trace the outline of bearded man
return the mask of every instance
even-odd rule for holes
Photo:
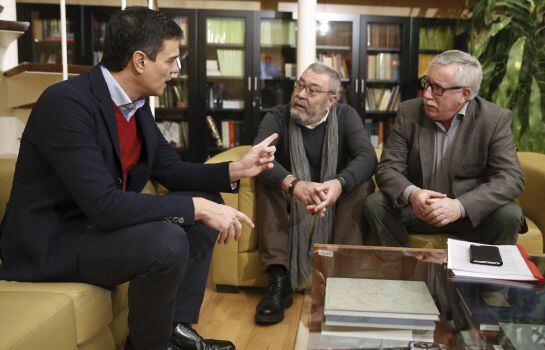
[[[307,68],[295,84],[290,104],[277,106],[265,116],[259,128],[255,144],[275,133],[279,135],[276,144],[277,148],[274,167],[261,173],[256,180],[256,224],[259,240],[259,250],[263,268],[269,275],[269,284],[266,293],[256,308],[255,321],[262,324],[272,324],[280,322],[284,317],[284,309],[292,304],[292,288],[301,288],[307,286],[310,275],[312,243],[362,244],[368,227],[363,220],[363,203],[367,195],[375,189],[371,179],[377,162],[374,150],[365,133],[361,119],[355,110],[349,106],[337,103],[340,80],[336,71],[322,64],[314,63]]]

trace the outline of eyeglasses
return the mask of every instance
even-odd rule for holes
[[[306,93],[311,97],[315,97],[319,94],[321,93],[325,93],[335,95],[335,92],[326,90],[319,90],[319,88],[314,86],[308,86],[304,84],[304,83],[300,81],[296,81],[294,87],[295,91],[300,92],[306,89]]]
[[[461,89],[465,87],[461,86],[449,87],[447,88],[443,87],[437,84],[432,83],[428,78],[429,77],[425,76],[420,80],[420,83],[421,87],[426,91],[428,87],[431,87],[432,93],[438,96],[442,96],[445,91],[452,90]]]

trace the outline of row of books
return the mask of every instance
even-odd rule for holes
[[[367,79],[374,80],[398,80],[400,77],[400,54],[382,53],[376,54],[370,54],[367,56],[368,60],[367,69]]]
[[[316,41],[317,46],[337,46],[352,47],[352,24],[349,22],[336,22],[320,21],[319,19]]]
[[[217,50],[217,56],[218,60],[208,59],[206,61],[206,68],[207,76],[220,76],[243,77],[244,73],[244,52],[241,50]]]
[[[260,30],[260,38],[262,46],[279,45],[283,45],[296,46],[296,24],[294,21],[276,20],[262,20]]]
[[[180,45],[182,46],[186,46],[187,44],[187,38],[189,37],[188,28],[188,18],[186,17],[174,17],[173,19],[179,26],[182,30],[183,34],[183,36],[180,40]]]
[[[60,19],[43,19],[39,18],[37,13],[33,13],[32,17],[31,28],[32,26],[33,39],[39,41],[61,41],[61,23]],[[72,23],[67,19],[66,28],[67,26],[67,42],[74,42],[74,32],[71,32],[70,29],[72,27]]]
[[[322,335],[339,337],[392,339],[390,340],[433,342],[435,324],[439,319],[439,312],[426,284],[420,281],[384,280],[353,278],[327,278],[324,308],[324,321],[321,328]]]
[[[436,54],[426,54],[420,53],[418,56],[418,76],[419,78],[424,76],[427,75],[428,69],[431,62],[436,56]]]
[[[367,88],[365,96],[365,111],[397,111],[401,98],[400,87],[401,86],[397,85],[389,89],[387,88]]]
[[[383,121],[375,121],[369,117],[364,120],[364,129],[371,143],[374,148],[382,148],[393,126],[393,120]]]
[[[237,99],[229,97],[230,95],[223,84],[212,83],[208,83],[207,85],[206,106],[210,109],[239,109],[244,108],[244,100]]]
[[[157,125],[159,129],[167,141],[173,148],[185,150],[188,146],[188,122],[186,121],[177,122],[173,121],[158,121]]]
[[[349,67],[351,67],[351,56],[344,55],[340,54],[336,54],[332,53],[328,54],[318,53],[317,61],[322,63],[330,67],[338,72],[341,78],[341,79],[345,79],[350,78],[350,71]]]
[[[453,27],[449,26],[429,26],[425,27],[421,27],[419,31],[419,50],[435,50],[442,51],[452,49],[454,45],[455,32]]]
[[[234,120],[222,120],[220,125],[221,129],[219,131],[217,124],[211,115],[206,117],[206,123],[210,130],[212,138],[215,142],[215,146],[219,148],[231,148],[242,144],[243,134],[243,127],[244,125],[242,121]]]
[[[187,108],[188,104],[187,88],[186,88],[184,83],[180,83],[175,85],[167,85],[167,86],[162,96],[158,96],[157,107],[164,108]]]
[[[244,21],[240,19],[229,19],[209,18],[207,21],[207,43],[212,44],[223,44],[242,45],[244,42]]]
[[[401,34],[401,26],[398,24],[385,24],[373,23],[367,25],[367,46],[375,48],[400,48],[402,35]]]

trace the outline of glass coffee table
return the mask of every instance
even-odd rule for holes
[[[532,349],[537,344],[536,349],[545,349],[545,289],[542,285],[504,281],[459,279],[450,275],[446,267],[447,251],[442,249],[397,248],[390,247],[350,246],[320,244],[313,247],[313,272],[311,288],[306,292],[295,344],[295,350],[310,349],[512,349]],[[326,286],[326,280],[330,277],[363,278],[385,280],[423,281],[427,286],[440,314],[433,333],[434,343],[427,343],[405,340],[378,339],[325,335],[321,333],[324,319],[324,301]],[[536,255],[531,257],[542,273],[545,272],[545,255]],[[528,334],[533,344],[517,343],[517,334]]]

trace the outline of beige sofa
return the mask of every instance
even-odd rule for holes
[[[261,271],[257,241],[257,231],[259,227],[252,229],[244,226],[244,231],[239,241],[224,245],[217,245],[214,251],[212,263],[212,279],[219,291],[237,291],[238,286],[265,286],[267,282],[267,275]],[[519,200],[526,216],[530,232],[519,236],[519,243],[530,253],[543,253],[543,247],[545,228],[545,199],[545,154],[526,152],[518,152],[522,169],[526,178],[526,188]],[[251,218],[255,220],[254,207],[254,185],[253,180],[244,179],[241,183],[239,194],[221,194],[227,204],[242,211]],[[445,248],[447,235],[430,235],[414,234],[409,236],[412,247]],[[248,151],[249,146],[241,146],[226,151],[215,156],[207,161],[212,163],[237,160]],[[368,237],[366,243],[373,246],[378,241],[373,237]]]
[[[109,350],[122,349],[128,330],[127,326],[128,304],[127,296],[128,284],[120,285],[112,291],[88,284],[74,283],[27,283],[4,281],[0,280],[0,350],[10,349],[25,350]],[[15,165],[15,159],[0,159],[0,219],[3,215],[11,187]]]

